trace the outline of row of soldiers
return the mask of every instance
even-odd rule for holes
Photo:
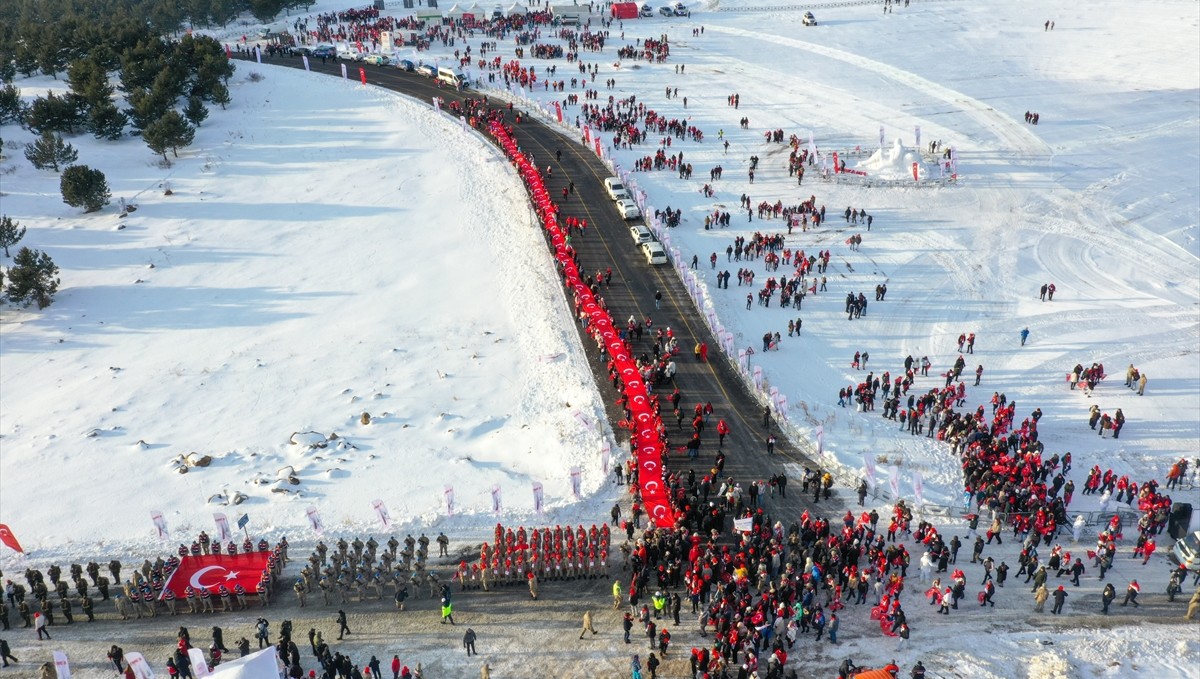
[[[389,539],[385,549],[380,553],[379,544],[372,536],[364,543],[359,537],[348,543],[345,539],[339,539],[332,554],[324,541],[319,541],[292,588],[301,606],[306,606],[308,594],[319,591],[325,605],[343,604],[355,595],[360,602],[372,594],[374,599],[381,599],[385,587],[391,587],[399,606],[407,598],[409,585],[418,591],[422,585],[428,585],[431,598],[435,596],[440,580],[436,573],[427,569],[430,539],[423,534],[418,539],[409,534],[404,541],[404,549],[400,550],[400,543],[393,535]],[[436,539],[440,556],[448,555],[449,538],[440,532]]]

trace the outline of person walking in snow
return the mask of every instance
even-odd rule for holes
[[[1028,326],[1020,331],[1021,346],[1025,346],[1028,337],[1030,333]]]
[[[590,631],[594,635],[598,634],[593,625],[591,611],[587,610],[583,615],[582,628],[579,639],[583,639],[585,633]]]

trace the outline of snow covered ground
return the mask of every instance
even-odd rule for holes
[[[30,229],[22,244],[48,251],[62,269],[63,289],[43,313],[5,308],[0,315],[0,513],[38,564],[112,553],[143,555],[157,545],[149,512],[163,510],[174,538],[212,529],[211,512],[249,513],[254,532],[310,538],[305,510],[315,506],[330,532],[380,531],[371,501],[383,499],[397,528],[484,536],[499,485],[505,522],[534,522],[531,483],[544,483],[549,523],[595,521],[614,497],[602,485],[600,403],[517,180],[489,145],[417,102],[320,76],[239,63],[230,111],[215,110],[173,168],[162,168],[138,138],[112,144],[76,137],[81,161],[106,172],[114,194],[140,207],[122,220],[114,208],[84,216],[59,202],[57,175],[34,171],[19,153],[30,133],[6,126],[0,208]],[[743,349],[769,330],[785,333],[781,350],[750,357],[789,399],[789,418],[804,437],[822,425],[827,462],[857,476],[865,455],[903,463],[905,495],[918,469],[930,502],[954,503],[961,488],[957,464],[944,446],[900,433],[890,421],[836,407],[836,390],[866,376],[849,368],[854,351],[870,351],[870,369],[898,373],[905,355],[929,356],[937,373],[952,364],[960,332],[979,337],[965,373],[984,365],[982,385],[967,390],[972,407],[999,391],[1019,402],[1018,421],[1040,406],[1042,439],[1051,452],[1073,452],[1077,471],[1098,464],[1143,480],[1163,477],[1173,459],[1200,456],[1200,113],[1199,10],[1195,2],[916,2],[884,16],[878,6],[813,8],[821,24],[805,28],[784,2],[745,0],[768,11],[728,12],[740,3],[694,4],[691,19],[654,18],[615,25],[605,54],[582,53],[616,89],[705,131],[705,142],[675,142],[697,172],[687,183],[668,171],[633,173],[652,205],[683,210],[683,223],[669,234],[686,261],[698,254],[704,296]],[[1199,655],[1194,626],[1114,626],[1070,616],[1049,632],[1027,618],[1030,602],[1013,593],[993,615],[941,621],[920,611],[913,645],[959,677],[1193,676]],[[744,307],[746,289],[716,290],[707,255],[736,274],[723,253],[735,236],[782,230],[779,221],[749,221],[736,207],[743,192],[758,201],[795,203],[813,194],[831,217],[822,229],[788,238],[792,247],[832,251],[828,292],[808,297],[802,311]],[[787,177],[787,145],[763,142],[766,129],[813,138],[822,151],[875,150],[881,125],[889,143],[939,140],[958,151],[959,181],[943,189],[869,187]],[[615,61],[614,47],[665,33],[672,42],[672,57],[663,64]],[[1099,439],[1085,424],[1092,401],[1129,417],[1120,440]],[[1071,366],[1099,361],[1110,375],[1090,400],[1063,381]],[[828,669],[842,653],[878,657],[878,636],[866,636],[815,664]],[[841,303],[848,290],[868,295],[868,315],[847,323]],[[170,460],[190,452],[214,456],[214,465],[179,475]],[[1129,362],[1150,375],[1141,398],[1121,385]],[[317,451],[289,443],[293,432],[340,436]],[[716,208],[734,213],[730,229],[704,231],[703,216]],[[66,85],[47,77],[18,82],[27,98]],[[872,231],[841,221],[846,205],[874,216]],[[699,193],[710,167],[724,166],[713,200]],[[624,169],[654,149],[652,144],[613,155]],[[237,508],[210,502],[211,496],[239,491],[249,498]],[[575,503],[569,479],[572,467],[583,469],[583,502]],[[522,630],[514,642],[554,644],[554,638]],[[272,493],[288,465],[301,483]],[[445,485],[453,485],[457,516],[446,518]],[[786,337],[786,322],[802,316],[803,337]],[[0,565],[8,573],[25,563],[4,550]],[[1096,499],[1077,494],[1072,510],[1096,509]],[[751,154],[762,157],[753,185],[745,173]],[[1055,301],[1039,302],[1037,288],[1052,281]],[[363,3],[339,0],[314,6],[319,12]],[[454,48],[438,46],[418,58],[447,58]],[[1187,489],[1174,498],[1200,505],[1200,493]],[[845,239],[861,232],[862,250],[849,252]],[[878,283],[888,284],[887,302],[873,302]],[[1037,127],[1022,122],[1026,110],[1042,115]]]

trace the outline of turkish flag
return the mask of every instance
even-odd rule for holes
[[[214,555],[186,556],[181,558],[179,567],[172,572],[164,585],[163,594],[170,590],[179,598],[186,597],[186,588],[190,586],[198,593],[203,587],[216,594],[222,584],[231,591],[240,583],[247,592],[255,592],[262,575],[268,567],[267,562],[271,552],[250,552],[233,555]]]
[[[0,524],[0,541],[15,551],[23,554],[24,552],[16,538],[6,524]]]

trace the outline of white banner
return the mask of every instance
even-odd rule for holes
[[[810,156],[815,158],[817,154],[816,148],[812,131],[810,129],[808,132],[808,148]]]
[[[387,509],[384,503],[380,498],[376,500],[372,501],[372,506],[376,513],[384,529],[389,529],[391,525],[391,520]]]
[[[302,55],[303,64],[306,71],[311,71],[309,60],[307,55]]]
[[[64,651],[54,651],[53,654],[54,665],[57,677],[57,679],[71,679],[71,674],[68,659]]]
[[[347,79],[348,77],[347,65],[343,62],[341,65],[341,71],[343,79]]]
[[[393,35],[391,31],[380,31],[380,51],[386,53],[393,52]]]
[[[747,517],[748,518],[736,519],[734,521],[734,530],[744,532],[749,532],[753,530],[753,518]]]
[[[761,366],[756,365],[753,369],[753,381],[756,389],[761,389],[763,382],[763,371]]]
[[[212,670],[208,667],[204,652],[199,648],[193,647],[188,649],[187,653],[190,660],[193,673],[196,679],[203,679],[212,674]]]
[[[922,474],[918,471],[914,471],[912,477],[912,481],[915,499],[918,505],[924,505],[923,480]]]
[[[574,413],[574,417],[586,428],[590,431],[595,431],[595,423],[584,412],[577,410]]]
[[[431,97],[433,107],[436,112],[440,112],[440,102],[438,96]]]
[[[540,482],[532,482],[532,488],[535,512],[539,516],[543,515],[544,507],[543,484]]]
[[[865,475],[865,479],[872,491],[876,486],[876,468],[875,461],[869,453],[864,453],[863,456]]]
[[[611,445],[607,439],[605,439],[602,444],[601,455],[602,462],[601,477],[603,480],[603,477],[610,473]]]
[[[915,127],[915,146],[919,154],[922,150],[921,143],[921,129],[919,125]]]
[[[900,498],[899,488],[900,466],[898,465],[894,465],[890,467],[889,486],[893,496],[893,500],[899,500]]]
[[[309,521],[311,528],[316,535],[321,536],[324,532],[322,523],[319,516],[318,510],[313,506],[309,506],[306,510],[306,515]]]
[[[502,509],[502,505],[501,488],[499,484],[494,484],[491,491],[492,502],[492,506],[494,514],[499,515]]]
[[[261,48],[256,46],[255,50],[255,54],[257,63],[262,64],[262,53]]]
[[[815,436],[817,443],[818,455],[823,455],[823,444],[824,432],[823,425],[818,425],[816,429]]]
[[[213,516],[216,527],[216,538],[217,542],[225,542],[230,540],[232,536],[227,517],[224,513],[214,513]]]
[[[150,665],[140,652],[125,652],[124,658],[136,677],[139,679],[154,679],[155,675]]]
[[[581,497],[581,469],[578,467],[572,467],[570,470],[570,481],[573,495],[577,499]]]
[[[885,131],[884,126],[880,126],[879,131],[879,146],[882,150],[885,146]]]
[[[780,394],[777,404],[777,408],[781,417],[786,420],[789,419],[788,397],[784,394]]]
[[[169,534],[168,527],[163,514],[161,511],[152,511],[151,514],[152,521],[156,529],[159,539],[164,540],[169,539]]]
[[[444,497],[447,508],[448,516],[454,516],[455,502],[454,491],[452,486],[448,485],[444,487]]]

